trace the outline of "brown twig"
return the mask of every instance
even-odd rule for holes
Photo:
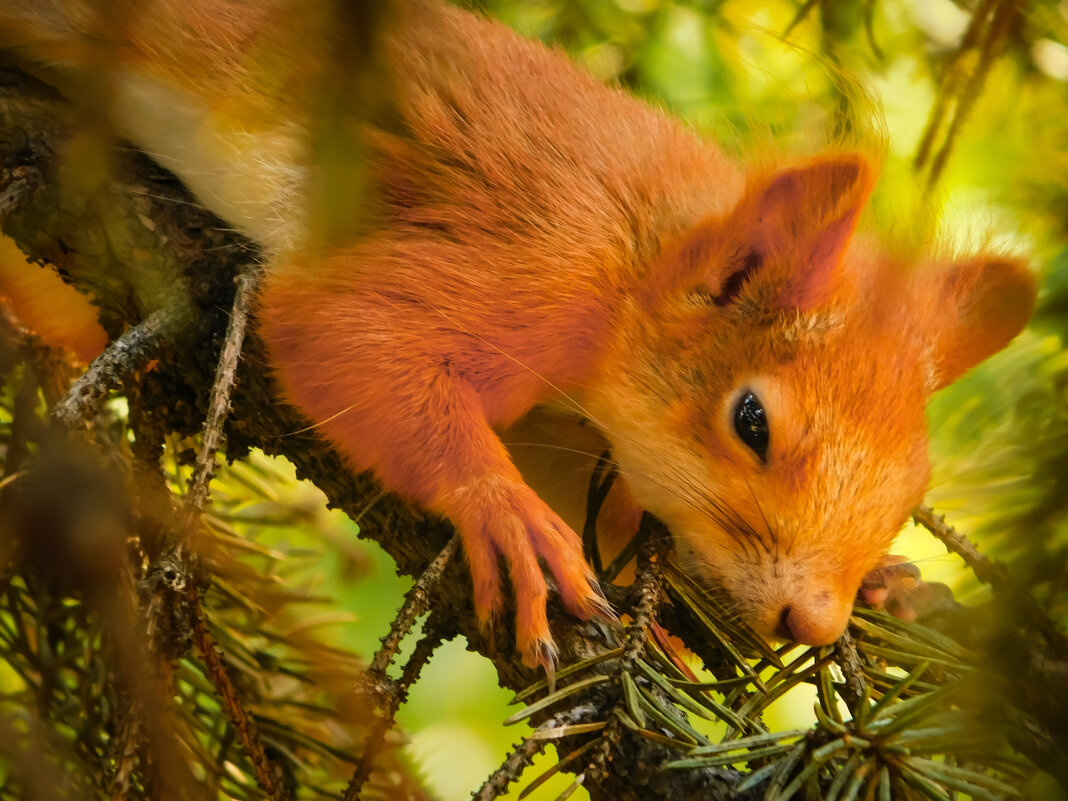
[[[431,589],[441,580],[442,575],[459,547],[459,537],[455,534],[409,590],[402,605],[365,674],[365,686],[370,689],[377,715],[377,719],[365,742],[363,754],[347,786],[344,797],[345,801],[357,801],[373,769],[374,762],[384,743],[386,733],[392,728],[397,710],[406,696],[407,690],[417,678],[422,668],[443,639],[443,634],[432,623],[434,616],[428,618],[426,635],[422,638],[406,664],[399,681],[391,680],[386,672],[397,652],[404,637],[410,630],[416,619],[428,609]]]
[[[250,267],[236,276],[236,289],[223,349],[217,365],[202,436],[202,441],[181,514],[180,532],[185,536],[192,532],[208,500],[208,488],[215,469],[215,458],[222,439],[223,425],[230,411],[230,398],[233,389],[254,294],[258,281],[258,272]]]
[[[791,21],[780,35],[780,38],[787,39],[795,28],[801,23],[818,4],[820,0],[806,0],[797,11]]]
[[[193,532],[208,500],[210,482],[214,472],[216,455],[222,439],[223,426],[230,409],[230,403],[258,274],[251,268],[237,274],[235,295],[223,348],[217,365],[203,430],[201,446],[176,528],[180,543],[160,560],[174,563],[169,569],[186,580],[183,585],[184,593],[172,592],[162,594],[162,609],[157,608],[152,628],[164,659],[180,657],[185,633],[180,630],[191,624],[191,640],[218,692],[256,773],[258,783],[270,799],[281,801],[289,796],[288,790],[266,755],[255,722],[243,707],[207,628],[203,611],[199,604],[194,574],[198,571],[190,562],[182,545]],[[165,582],[167,568],[157,565]],[[158,626],[158,620],[165,620],[170,625]],[[177,603],[182,609],[173,608]]]
[[[109,391],[119,386],[141,369],[157,354],[161,346],[172,339],[185,323],[185,315],[175,307],[164,307],[149,315],[145,320],[129,329],[110,344],[107,348],[74,383],[66,397],[52,409],[52,418],[67,429],[83,427],[87,419],[97,410]]]
[[[989,26],[989,31],[981,49],[976,67],[966,83],[959,93],[956,108],[940,149],[932,161],[927,180],[928,187],[933,186],[941,175],[947,162],[960,129],[966,121],[982,91],[987,76],[997,56],[997,51],[1008,36],[1013,16],[1016,11],[1015,0],[1003,0],[998,5]]]
[[[276,771],[274,765],[266,754],[255,720],[245,709],[230,678],[222,658],[207,627],[204,612],[200,606],[195,587],[188,590],[188,599],[194,613],[193,638],[194,647],[221,699],[222,703],[244,747],[245,752],[253,766],[260,787],[272,801],[288,801],[290,794],[280,771]]]
[[[410,630],[415,620],[428,609],[430,600],[429,592],[440,580],[446,568],[460,546],[459,536],[454,534],[447,544],[419,577],[406,594],[404,602],[391,625],[389,634],[383,639],[382,646],[376,653],[368,669],[368,673],[384,676],[385,672],[395,656],[404,637]]]
[[[401,679],[394,681],[383,675],[372,688],[377,708],[377,718],[365,741],[363,753],[346,789],[344,801],[359,801],[362,789],[372,773],[376,759],[383,749],[388,732],[393,728],[397,711],[407,698],[408,688],[414,683],[436,649],[443,641],[443,634],[433,623],[433,614],[426,623],[427,633],[421,638],[403,670]]]
[[[960,556],[980,581],[990,585],[994,593],[1010,608],[1014,609],[1018,622],[1024,623],[1042,634],[1048,648],[1060,655],[1068,655],[1068,639],[1061,633],[1048,614],[1039,604],[1029,590],[1018,582],[1004,565],[984,556],[970,540],[946,523],[944,516],[936,515],[930,507],[920,506],[913,510],[913,519],[928,530],[946,546],[948,551]]]
[[[126,721],[136,729],[128,734],[137,738],[137,756],[143,776],[154,798],[176,798],[195,793],[197,782],[186,759],[187,755],[182,746],[178,720],[173,705],[173,676],[170,662],[152,653],[152,645],[144,633],[137,588],[129,567],[124,565],[113,586],[106,586],[95,604],[104,626],[112,652],[111,667],[117,684],[123,688],[128,704],[125,713]],[[122,758],[124,754],[116,753],[116,758]]]
[[[838,687],[838,692],[851,710],[855,710],[857,704],[865,697],[868,686],[860,656],[854,638],[847,629],[834,645],[834,656],[837,663],[843,670],[845,682]]]
[[[492,801],[504,793],[511,784],[517,781],[525,769],[531,765],[535,757],[545,749],[548,741],[527,737],[516,745],[505,760],[486,780],[473,797],[474,801]],[[559,725],[557,717],[551,717],[541,726]]]
[[[163,420],[151,410],[147,409],[128,394],[131,399],[129,406],[129,427],[135,433],[130,449],[132,459],[131,470],[136,501],[138,538],[140,545],[150,562],[157,562],[166,545],[175,519],[175,501],[162,468],[166,430]]]
[[[632,621],[626,628],[626,638],[623,652],[614,670],[616,684],[621,686],[625,672],[628,676],[634,671],[636,661],[644,651],[649,637],[649,626],[663,598],[662,569],[670,544],[669,539],[662,534],[658,536],[654,529],[660,524],[646,512],[639,528],[640,533],[654,530],[653,534],[644,536],[644,542],[637,555],[637,574],[632,589],[633,607],[631,611]],[[619,697],[610,713],[600,741],[588,761],[586,771],[577,777],[577,782],[589,773],[598,774],[607,772],[612,750],[619,743],[624,725],[622,721],[627,714],[624,689],[620,686],[616,686]]]
[[[930,507],[920,506],[913,509],[913,517],[916,523],[923,526],[945,545],[948,551],[959,555],[982,582],[989,584],[995,591],[1011,589],[1014,584],[1007,569],[983,555],[967,537],[957,532],[953,527],[946,523],[944,516],[936,515]]]
[[[128,703],[126,708],[120,713],[118,731],[113,743],[111,757],[114,764],[114,769],[109,781],[108,794],[113,801],[122,801],[130,796],[130,780],[135,770],[144,736],[138,717]]]
[[[913,162],[914,169],[918,171],[927,165],[937,137],[948,117],[949,124],[942,138],[942,144],[930,162],[927,179],[928,187],[933,186],[943,171],[957,136],[982,91],[987,76],[999,49],[1008,36],[1014,16],[1017,12],[1016,0],[984,0],[973,13],[972,21],[949,63],[947,73],[930,114]],[[978,50],[977,61],[969,74],[963,65],[963,58],[970,50]]]
[[[626,627],[627,639],[620,665],[622,670],[631,670],[644,647],[648,638],[648,627],[663,598],[661,579],[662,568],[670,543],[666,536],[652,536],[647,538],[638,555],[638,572],[632,592],[636,598],[632,612],[633,621]],[[643,521],[642,528],[651,528],[654,519],[647,513]]]
[[[1064,759],[1064,744],[1068,739],[1068,693],[1064,689],[1068,666],[1068,640],[1027,587],[1016,580],[1005,566],[984,556],[970,540],[945,522],[944,516],[936,515],[929,507],[921,506],[913,510],[913,518],[943,543],[949,552],[959,555],[980,580],[990,585],[1000,611],[1007,614],[1002,622],[991,627],[988,611],[984,611],[982,622],[987,630],[984,667],[1001,676],[1012,691],[994,695],[987,715],[993,720],[1002,720],[1007,727],[1007,738],[1011,744],[1068,787],[1068,773]]]
[[[935,139],[947,114],[947,108],[956,93],[964,71],[959,65],[965,53],[976,46],[988,18],[998,0],[983,0],[972,14],[972,19],[957,49],[953,52],[947,65],[935,103],[928,118],[913,164],[914,169],[920,170],[926,163]]]
[[[538,736],[554,729],[586,721],[595,716],[596,711],[590,704],[583,704],[547,718],[528,736],[515,746],[504,761],[486,780],[473,797],[474,801],[492,801],[504,793],[511,784],[518,780],[523,772],[544,749],[549,742],[549,738]]]

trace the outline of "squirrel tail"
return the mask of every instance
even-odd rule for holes
[[[82,0],[0,0],[0,47],[25,57],[31,64],[48,69],[68,70],[83,69],[92,63],[94,44],[105,40],[103,36],[107,13],[103,11],[105,4]]]

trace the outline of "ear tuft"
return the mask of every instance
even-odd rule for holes
[[[816,228],[825,220],[838,217],[848,207],[859,213],[870,191],[873,177],[869,162],[858,154],[844,154],[818,158],[803,166],[782,171],[773,176],[763,191],[759,204],[762,211],[789,215],[801,234],[805,227]]]
[[[777,250],[787,254],[790,272],[779,300],[784,308],[811,309],[823,303],[833,290],[839,265],[872,188],[874,172],[866,159],[856,153],[821,157],[804,166],[779,172],[771,177],[755,199],[758,222],[758,248],[767,251]]]
[[[1032,311],[1036,292],[1035,281],[1025,261],[1002,256],[981,256],[950,264],[932,277],[933,287],[928,283],[926,291],[933,294],[923,306],[931,316],[929,325],[935,344],[934,358],[939,389],[951,383],[969,369],[1005,347],[1024,327]]]

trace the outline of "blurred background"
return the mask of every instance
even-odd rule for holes
[[[1063,345],[1068,329],[1068,1],[944,0],[692,0],[686,3],[657,0],[489,0],[465,5],[562,49],[605,82],[618,83],[677,115],[734,154],[810,152],[832,141],[856,142],[885,151],[882,175],[869,214],[873,223],[911,242],[942,240],[965,251],[986,244],[1030,255],[1042,288],[1033,322],[1012,346],[937,396],[930,409],[933,475],[927,502],[991,556],[1006,561],[1057,621],[1065,619],[1068,535],[1068,354]],[[257,455],[222,472],[213,487],[214,503],[207,522],[219,544],[235,550],[229,572],[214,567],[222,605],[236,607],[263,575],[279,585],[277,604],[242,607],[241,614],[265,622],[291,640],[313,630],[320,641],[367,656],[375,652],[409,584],[374,544],[357,540],[357,526],[338,512],[327,512],[322,494],[296,479],[287,463]],[[511,694],[497,688],[492,666],[456,641],[441,647],[397,717],[408,738],[400,759],[439,799],[464,798],[494,770],[526,730],[503,728]],[[929,534],[908,528],[893,550],[916,559],[926,579],[950,584],[961,602],[984,603],[988,592]],[[765,719],[772,726],[804,725],[811,718],[812,696],[789,698]],[[270,641],[244,642],[236,629],[226,644],[230,657],[253,665],[274,647]],[[0,694],[17,699],[32,681],[12,663],[0,661]],[[180,456],[191,443],[168,441],[171,486],[180,493],[189,469]],[[551,800],[569,781],[557,779],[528,797]],[[544,756],[525,774],[528,780],[554,763]],[[186,665],[183,680],[195,689],[197,671]],[[125,410],[118,399],[112,413],[121,420]],[[219,713],[209,705],[201,710],[206,720]],[[0,614],[0,636],[12,625]]]

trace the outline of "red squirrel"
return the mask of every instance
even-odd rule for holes
[[[517,645],[528,664],[552,661],[544,564],[568,610],[583,618],[604,608],[575,531],[525,482],[498,433],[532,412],[585,420],[608,442],[634,509],[648,509],[671,528],[678,559],[694,576],[727,589],[742,619],[764,636],[817,645],[835,641],[846,625],[855,595],[925,491],[928,463],[924,407],[930,395],[1012,340],[1030,315],[1035,286],[1024,262],[996,254],[900,259],[874,236],[855,232],[876,176],[863,155],[835,151],[773,168],[737,164],[674,118],[588,75],[567,58],[494,22],[429,0],[398,0],[383,28],[382,53],[397,118],[389,128],[365,125],[360,139],[375,194],[365,208],[358,237],[327,247],[313,239],[314,103],[306,103],[327,48],[305,0],[151,0],[132,6],[120,29],[101,34],[104,21],[76,3],[53,0],[0,0],[0,41],[64,76],[86,70],[94,42],[105,41],[114,126],[189,184],[202,202],[265,247],[267,268],[258,303],[259,326],[287,399],[302,409],[355,470],[373,470],[386,487],[449,519],[461,533],[479,618],[487,624],[502,604],[502,562],[515,593]]]

